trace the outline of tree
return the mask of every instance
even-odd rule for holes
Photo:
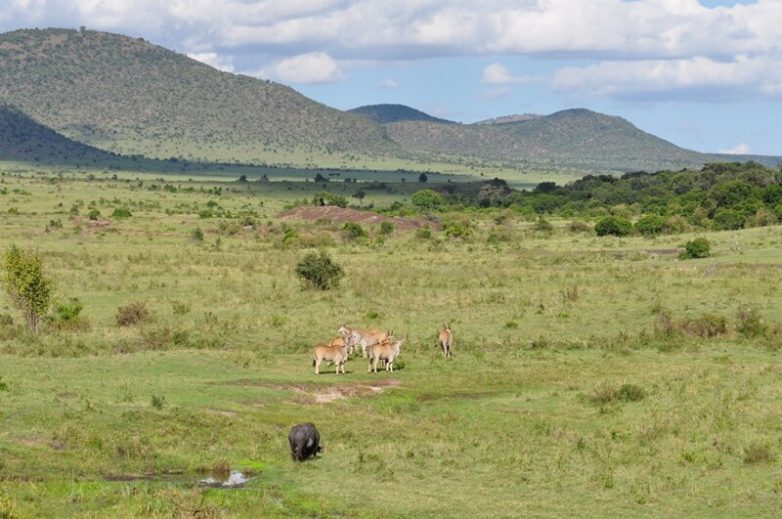
[[[416,207],[423,210],[430,210],[435,209],[441,205],[444,202],[441,194],[430,189],[424,189],[414,193],[411,198],[412,204]]]
[[[427,173],[422,173],[419,175],[418,182],[421,183],[427,183],[428,181],[428,176],[425,174]]]
[[[5,253],[3,259],[1,284],[11,303],[24,313],[28,326],[34,333],[38,333],[40,319],[47,311],[51,303],[52,281],[46,278],[43,273],[42,262],[38,253],[34,251],[23,251],[14,244]]]
[[[359,204],[361,205],[363,204],[363,200],[366,196],[364,191],[360,189],[354,193],[353,197],[359,200]]]
[[[600,220],[595,226],[595,231],[598,236],[604,236],[608,235],[623,236],[629,235],[632,229],[632,224],[628,219],[617,216],[609,216]]]

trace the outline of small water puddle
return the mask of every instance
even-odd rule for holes
[[[227,489],[242,488],[250,479],[241,472],[234,470],[230,472],[229,476],[226,480],[222,481],[213,477],[209,477],[198,481],[198,486],[209,488],[222,488]]]

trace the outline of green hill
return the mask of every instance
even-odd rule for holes
[[[42,123],[76,140],[120,153],[166,158],[172,156],[215,161],[261,162],[276,154],[385,153],[395,148],[378,125],[360,116],[343,112],[312,101],[286,86],[245,76],[222,72],[188,57],[138,39],[103,32],[48,29],[15,31],[0,35],[0,97]]]
[[[700,153],[682,148],[639,129],[624,119],[583,109],[569,109],[545,116],[500,124],[445,125],[426,122],[405,121],[387,125],[388,135],[405,149],[419,153],[483,158],[525,164],[536,167],[623,171],[642,170],[652,171],[688,167],[699,167],[708,162],[726,159],[720,156]],[[773,164],[774,158],[747,157]]]
[[[439,119],[404,105],[372,105],[345,112],[322,105],[281,84],[224,72],[141,39],[101,32],[50,29],[16,31],[0,34],[0,101],[10,104],[35,121],[75,141],[118,154],[167,159],[174,157],[192,163],[287,164],[306,167],[395,168],[429,164],[459,164],[461,168],[481,166],[590,171],[657,170],[696,167],[715,160],[755,160],[769,165],[780,159],[753,156],[731,157],[702,154],[679,147],[636,128],[626,120],[581,109],[567,110],[546,116],[517,116],[492,120],[485,124],[459,124]],[[51,160],[67,155],[59,143]],[[78,154],[73,147],[67,154],[69,158]]]
[[[411,107],[399,104],[377,104],[363,106],[349,110],[349,112],[362,115],[376,122],[383,124],[404,121],[424,121],[436,123],[451,124],[457,124],[452,121],[437,118]]]

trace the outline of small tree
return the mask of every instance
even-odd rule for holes
[[[299,261],[296,267],[296,275],[301,279],[304,284],[320,290],[327,290],[337,286],[340,280],[344,275],[343,269],[332,260],[324,250],[319,253],[312,252],[307,254]]]
[[[427,183],[428,181],[428,176],[425,174],[427,173],[422,173],[419,175],[418,182],[421,183]]]
[[[44,276],[41,259],[38,253],[34,251],[23,251],[13,244],[3,257],[2,286],[12,304],[24,313],[28,326],[34,333],[38,333],[40,318],[45,314],[51,303],[52,282]]]

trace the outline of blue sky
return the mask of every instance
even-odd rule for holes
[[[675,0],[175,0],[0,0],[0,29],[59,26],[105,30],[148,39],[222,69],[281,82],[322,103],[342,109],[381,102],[406,104],[438,116],[466,123],[513,113],[548,113],[572,107],[583,107],[624,117],[641,128],[684,147],[704,151],[727,151],[782,155],[782,136],[778,120],[782,118],[782,0]]]

